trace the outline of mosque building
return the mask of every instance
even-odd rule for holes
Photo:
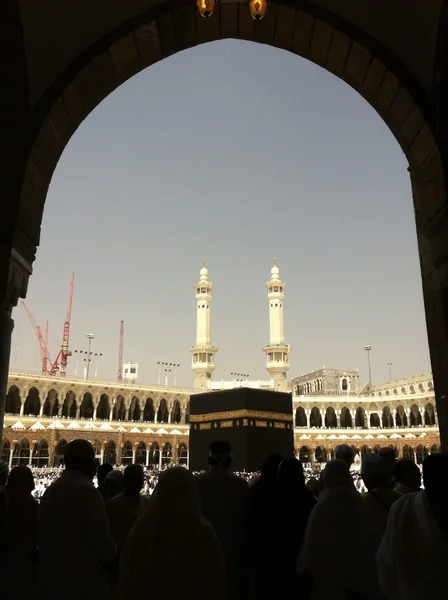
[[[324,463],[333,456],[337,444],[346,443],[352,446],[358,458],[382,446],[392,446],[399,456],[411,459],[421,464],[428,453],[440,451],[440,442],[433,382],[431,374],[370,386],[360,386],[358,371],[323,368],[288,380],[290,345],[285,341],[284,322],[285,285],[275,259],[270,278],[266,284],[269,315],[269,343],[263,348],[269,377],[264,380],[249,381],[247,376],[236,375],[231,381],[212,381],[218,349],[211,342],[211,310],[214,288],[204,261],[195,289],[196,305],[196,342],[190,349],[194,379],[194,389],[159,384],[145,385],[132,376],[119,382],[81,379],[11,371],[9,375],[6,402],[4,436],[1,443],[1,458],[11,465],[26,464],[37,466],[58,465],[62,460],[64,449],[71,440],[82,437],[91,441],[99,461],[118,465],[136,463],[160,469],[172,464],[188,465],[189,433],[189,399],[195,393],[246,387],[291,392],[293,401],[295,453],[305,464]]]

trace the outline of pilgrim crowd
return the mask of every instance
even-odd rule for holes
[[[423,483],[420,469],[411,461],[397,460],[389,447],[363,457],[360,478],[349,473],[354,459],[350,446],[338,446],[335,459],[328,462],[318,477],[306,477],[300,460],[273,455],[266,459],[258,476],[241,477],[232,472],[232,450],[228,442],[213,442],[209,447],[208,471],[195,475],[181,467],[171,467],[149,478],[140,465],[129,465],[122,471],[104,463],[98,469],[91,443],[76,439],[65,448],[65,470],[49,473],[39,504],[33,494],[35,483],[31,469],[20,465],[9,472],[7,464],[0,462],[0,597],[17,599],[74,600],[278,600],[445,600],[448,596],[448,579],[445,572],[448,561],[448,455],[432,454],[423,463]]]

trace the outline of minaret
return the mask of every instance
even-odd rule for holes
[[[271,279],[265,284],[268,291],[269,309],[270,339],[269,345],[263,348],[267,359],[267,369],[270,374],[273,385],[273,389],[277,391],[288,391],[287,373],[289,369],[289,355],[291,351],[291,346],[285,344],[284,335],[284,328],[283,307],[285,292],[285,285],[280,278],[279,269],[274,258],[274,264],[271,270]]]
[[[203,391],[208,391],[208,383],[211,379],[211,375],[215,368],[214,356],[218,349],[211,345],[211,306],[213,285],[208,278],[208,271],[204,259],[202,268],[200,272],[200,278],[198,282],[195,286],[196,290],[197,314],[197,324],[196,345],[189,349],[192,354],[192,368],[195,374],[194,384],[194,388]]]

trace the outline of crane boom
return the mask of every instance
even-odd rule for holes
[[[70,281],[69,290],[69,295],[68,299],[66,319],[64,323],[63,332],[63,338],[60,352],[57,361],[60,356],[60,367],[59,365],[60,376],[64,377],[66,376],[67,362],[68,357],[71,356],[71,352],[69,349],[70,325],[72,305],[73,298],[74,280],[74,273],[72,273]]]
[[[123,356],[123,352],[124,332],[124,321],[121,321],[120,324],[119,350],[118,365],[118,381],[122,381]]]
[[[41,358],[42,373],[47,375],[48,371],[48,364],[53,365],[48,351],[46,340],[45,340],[40,327],[37,324],[35,320],[33,315],[27,305],[22,300],[22,305],[23,305],[31,323],[38,339],[40,348]],[[47,338],[48,332],[48,323],[47,321],[45,332],[45,338]]]

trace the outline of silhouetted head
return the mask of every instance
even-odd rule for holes
[[[335,452],[335,457],[337,460],[341,460],[347,464],[349,469],[354,462],[355,455],[353,449],[349,445],[345,444],[341,444],[336,447]]]
[[[294,491],[306,489],[305,480],[302,463],[298,459],[291,457],[283,460],[279,465],[277,478],[280,489],[285,491],[289,490]]]
[[[424,459],[423,466],[423,478],[425,491],[431,501],[445,503],[448,495],[448,455],[442,454],[433,454]]]
[[[8,464],[4,461],[0,461],[0,486],[5,486],[8,478],[9,473],[9,469]]]
[[[210,470],[224,471],[228,471],[230,468],[233,461],[232,453],[233,449],[230,443],[226,441],[213,441],[209,447],[209,455],[208,462]]]
[[[95,453],[93,447],[87,440],[77,439],[68,444],[65,450],[64,457],[66,470],[75,471],[80,472],[91,480],[95,476],[97,467],[95,460]]]
[[[28,496],[35,488],[34,479],[31,469],[26,466],[16,466],[11,471],[6,486],[6,490],[9,495],[20,496]]]
[[[389,487],[389,474],[387,469],[385,459],[376,453],[365,454],[362,461],[361,474],[363,480],[368,490],[379,488],[379,489]]]
[[[122,471],[116,470],[111,470],[107,475],[104,481],[104,486],[105,496],[107,500],[111,499],[124,491],[124,475]]]
[[[278,454],[271,454],[263,461],[261,470],[260,481],[266,482],[275,482],[277,479],[277,475],[279,466],[282,461],[282,456]]]
[[[400,460],[396,463],[394,473],[396,482],[409,489],[413,491],[418,491],[421,486],[421,475],[420,470],[414,461],[408,460]]]
[[[338,459],[328,461],[321,475],[322,483],[322,487],[324,491],[326,490],[338,488],[347,488],[354,489],[353,479],[350,473],[349,467],[346,462]]]
[[[306,484],[306,487],[311,494],[316,497],[318,496],[321,490],[321,488],[320,483],[318,479],[314,477],[311,477]]]
[[[162,472],[151,500],[152,505],[158,510],[165,512],[169,517],[176,513],[191,509],[198,513],[200,512],[200,500],[194,477],[191,472],[182,467],[173,467]]]
[[[131,464],[126,467],[124,471],[124,493],[128,496],[134,496],[140,494],[144,484],[144,472],[142,466],[137,464]]]
[[[387,447],[383,447],[378,450],[378,455],[384,460],[386,467],[387,472],[389,473],[389,477],[393,477],[396,464],[397,463],[396,452],[393,448]]]
[[[107,475],[112,471],[113,471],[113,466],[108,463],[103,463],[98,467],[97,474],[98,486],[100,489],[104,486]]]

